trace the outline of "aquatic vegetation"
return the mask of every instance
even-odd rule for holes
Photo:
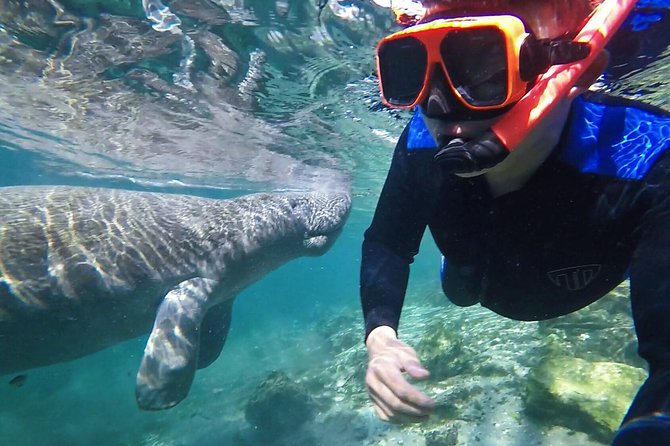
[[[440,380],[466,373],[472,372],[474,365],[467,360],[468,355],[465,349],[464,342],[460,332],[464,328],[459,324],[448,323],[448,324],[438,318],[435,322],[429,324],[426,328],[422,338],[415,348],[424,366],[428,368],[431,372],[431,377],[436,380]]]

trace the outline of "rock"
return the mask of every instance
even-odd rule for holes
[[[458,443],[458,433],[457,426],[452,424],[446,424],[441,428],[432,430],[426,433],[425,438],[425,446],[456,446]]]
[[[246,406],[245,413],[245,418],[255,429],[258,437],[276,439],[292,434],[306,423],[312,421],[315,415],[316,404],[310,395],[297,383],[291,380],[284,372],[274,371],[259,385]]]
[[[615,362],[590,362],[579,358],[563,356],[545,358],[529,375],[526,400],[526,410],[529,415],[550,423],[561,425],[574,430],[589,433],[596,441],[610,442],[638,388],[646,377],[646,372],[642,369]]]

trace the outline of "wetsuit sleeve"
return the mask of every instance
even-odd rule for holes
[[[626,417],[626,421],[660,411],[670,413],[670,156],[666,155],[651,171],[646,190],[651,197],[639,229],[639,239],[631,261],[630,272],[631,301],[640,354],[649,364],[649,377],[638,393]]]
[[[431,194],[426,190],[424,178],[433,162],[434,150],[429,149],[407,150],[407,142],[408,130],[406,128],[399,140],[392,159],[391,166],[379,199],[372,223],[365,233],[363,242],[360,281],[360,295],[365,324],[365,339],[374,328],[386,324],[397,330],[408,281],[410,264],[416,255],[432,209]]]

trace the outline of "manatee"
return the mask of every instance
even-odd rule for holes
[[[340,233],[352,205],[347,192],[294,192],[253,194],[227,200],[208,199],[195,196],[96,188],[58,186],[0,187],[0,375],[75,359],[120,342],[150,333],[136,378],[136,398],[140,408],[151,411],[173,407],[187,396],[197,368],[208,367],[220,354],[230,327],[232,303],[241,290],[285,263],[300,256],[316,256],[326,252]]]

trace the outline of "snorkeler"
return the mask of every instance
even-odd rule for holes
[[[626,279],[630,279],[631,301],[640,354],[649,364],[649,375],[631,405],[612,444],[618,446],[670,444],[670,150],[670,112],[634,101],[587,90],[607,66],[608,54],[603,48],[635,5],[633,0],[605,0],[596,5],[590,0],[424,0],[425,14],[413,23],[410,16],[399,17],[408,27],[383,39],[377,47],[378,72],[383,102],[389,106],[418,109],[398,141],[374,217],[363,242],[360,288],[368,352],[367,389],[378,417],[388,421],[420,421],[429,415],[436,402],[407,382],[406,375],[419,380],[429,376],[413,348],[398,338],[397,331],[412,262],[427,226],[443,256],[442,275],[444,293],[458,306],[481,305],[511,319],[528,321],[552,318],[578,310],[599,299]]]

